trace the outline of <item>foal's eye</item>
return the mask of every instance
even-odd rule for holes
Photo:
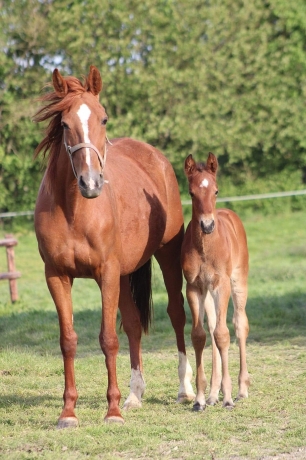
[[[108,119],[106,116],[101,122],[102,125],[105,126],[108,120]]]
[[[216,191],[215,192],[215,196],[217,196],[219,192],[218,190]]]
[[[62,121],[61,124],[61,126],[65,129],[69,129],[69,128],[68,124]]]
[[[189,190],[189,194],[192,199],[194,197],[194,193],[190,191]]]

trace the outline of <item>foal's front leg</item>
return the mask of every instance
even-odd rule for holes
[[[102,275],[101,285],[102,297],[102,316],[101,329],[99,337],[100,345],[105,357],[105,361],[108,374],[108,386],[107,390],[108,410],[104,420],[107,422],[114,422],[125,423],[120,411],[119,406],[121,395],[118,387],[116,371],[116,361],[119,348],[119,343],[116,331],[116,319],[118,307],[120,286],[120,267],[118,261],[111,261],[109,265]]]
[[[204,315],[204,306],[203,301],[206,293],[202,294],[199,290],[187,282],[186,293],[192,316],[192,325],[191,338],[195,352],[196,364],[196,384],[197,392],[193,408],[193,410],[198,411],[204,410],[206,406],[205,395],[205,391],[207,387],[207,379],[204,371],[203,356],[203,352],[206,341],[206,334],[203,327]]]
[[[78,397],[75,383],[74,362],[77,344],[77,336],[73,328],[73,319],[71,294],[72,280],[67,276],[59,276],[46,267],[45,271],[47,284],[52,297],[56,306],[58,315],[60,330],[60,345],[62,353],[64,365],[65,387],[63,396],[64,402],[64,407],[58,421],[58,428],[78,427],[78,421],[74,411],[76,403]]]

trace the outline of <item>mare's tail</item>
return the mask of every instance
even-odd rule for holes
[[[140,319],[143,330],[147,334],[151,323],[153,307],[152,295],[151,280],[151,257],[144,265],[134,272],[129,275],[130,285],[133,299],[140,313]]]

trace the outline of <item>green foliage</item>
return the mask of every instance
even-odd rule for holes
[[[249,189],[268,180],[270,192],[279,184],[268,179],[284,171],[284,175],[291,175],[293,182],[286,181],[286,189],[304,188],[306,172],[306,142],[304,126],[306,85],[304,76],[306,71],[306,6],[304,0],[289,2],[285,0],[219,0],[215,1],[127,0],[58,1],[23,0],[19,1],[0,0],[0,210],[11,210],[33,207],[40,176],[39,167],[31,164],[33,151],[42,135],[40,128],[29,121],[38,107],[33,102],[50,78],[51,71],[58,66],[64,73],[82,77],[93,63],[100,69],[104,83],[101,99],[110,117],[109,137],[128,136],[144,140],[160,148],[174,165],[182,191],[186,191],[183,175],[183,161],[189,152],[202,159],[211,150],[218,156],[224,176],[225,196],[236,186],[235,194],[240,194],[247,180]]]

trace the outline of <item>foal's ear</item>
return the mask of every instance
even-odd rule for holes
[[[194,171],[196,168],[196,163],[193,158],[191,153],[186,159],[185,162],[184,170],[187,177],[191,175]]]
[[[55,91],[56,95],[61,98],[64,98],[68,92],[68,86],[65,80],[60,73],[57,68],[53,71],[52,78],[53,84]]]
[[[102,81],[100,73],[96,67],[92,65],[90,67],[90,71],[87,78],[86,83],[86,90],[96,96],[98,96],[102,89]]]
[[[218,167],[218,162],[216,157],[213,153],[209,152],[208,158],[206,164],[206,170],[211,173],[216,174]]]

